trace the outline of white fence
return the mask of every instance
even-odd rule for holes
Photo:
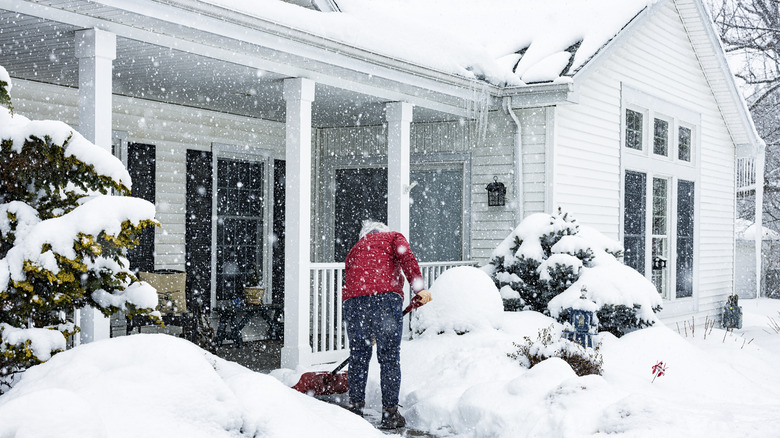
[[[324,363],[336,361],[347,356],[348,343],[343,322],[342,307],[342,290],[344,271],[344,263],[312,263],[310,271],[310,297],[311,301],[310,337],[313,356],[313,363]],[[424,282],[425,288],[429,288],[433,283],[435,279],[448,269],[458,266],[475,266],[477,262],[469,261],[449,261],[447,262],[425,262],[419,263]]]

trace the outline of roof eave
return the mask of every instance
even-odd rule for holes
[[[500,89],[499,97],[503,98],[507,97],[511,99],[511,108],[517,109],[550,106],[568,103],[576,103],[576,98],[574,94],[574,84],[571,82],[563,82],[561,83],[546,83],[532,84],[520,86],[506,87]]]
[[[708,12],[701,0],[692,0],[698,13],[698,18],[703,25],[706,36],[711,44],[715,49],[715,57],[717,61],[718,73],[722,75],[727,79],[723,82],[727,88],[727,91],[738,112],[739,121],[742,126],[753,153],[758,154],[764,151],[766,145],[763,139],[759,136],[752,117],[743,96],[738,88],[733,74],[729,66],[725,51],[719,36],[715,31]],[[719,106],[723,104],[719,101]]]

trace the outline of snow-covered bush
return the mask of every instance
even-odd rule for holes
[[[634,329],[653,325],[657,320],[654,313],[660,311],[661,299],[653,284],[643,276],[617,259],[622,256],[622,246],[592,228],[579,226],[574,218],[560,211],[553,215],[539,213],[528,216],[494,251],[489,264],[485,268],[505,299],[515,294],[519,309],[532,310],[549,314],[561,321],[566,321],[568,317],[567,309],[577,304],[583,288],[587,290],[586,298],[596,303],[600,331],[609,331],[618,336]]]
[[[440,275],[429,289],[433,299],[427,304],[415,310],[411,319],[410,327],[417,334],[429,334],[454,333],[461,334],[481,328],[499,328],[503,315],[503,305],[497,289],[490,277],[478,268],[464,266],[449,269]]]
[[[511,358],[517,360],[525,367],[530,368],[543,361],[553,357],[560,358],[569,364],[573,371],[579,376],[583,376],[591,374],[602,375],[603,359],[597,348],[586,348],[579,344],[554,334],[556,332],[552,326],[541,330],[536,341],[532,340],[528,337],[524,337],[524,344],[512,343],[517,348],[516,352],[507,354]]]
[[[10,75],[0,66],[0,205],[0,335],[0,382],[9,375],[45,360],[65,347],[65,337],[79,331],[68,318],[68,312],[87,306],[95,307],[107,316],[122,309],[130,315],[151,313],[158,302],[156,291],[146,283],[138,283],[129,270],[126,251],[137,244],[140,233],[145,227],[156,224],[154,204],[130,196],[130,177],[122,163],[107,151],[89,142],[64,123],[53,121],[31,121],[12,112],[10,104]]]

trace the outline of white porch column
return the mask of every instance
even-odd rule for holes
[[[763,276],[763,258],[762,254],[763,238],[763,198],[764,178],[765,156],[765,145],[762,144],[756,153],[755,162],[755,247],[756,273],[756,298],[761,297],[762,282]]]
[[[314,100],[315,83],[309,79],[295,78],[284,80],[284,97],[286,101],[286,174],[285,270],[284,345],[282,350],[281,365],[286,368],[295,368],[300,365],[306,366],[310,364],[312,350],[309,339],[310,309],[310,277],[311,175],[312,154],[311,147],[311,104]]]
[[[99,146],[111,151],[112,143],[112,62],[116,55],[116,36],[112,33],[93,28],[76,32],[76,56],[79,60],[79,89],[78,100],[79,132],[87,139]],[[81,330],[78,343],[86,343],[110,337],[110,320],[95,308],[87,307],[79,311],[79,323]]]
[[[412,119],[412,104],[404,102],[391,102],[386,105],[386,116],[388,127],[388,225],[392,230],[397,231],[409,238],[410,217],[409,213],[410,145],[410,127]]]
[[[95,28],[76,32],[76,55],[79,60],[79,90],[78,99],[79,131],[83,136],[97,145],[111,151],[112,133],[112,62],[116,56],[116,36],[112,33]]]

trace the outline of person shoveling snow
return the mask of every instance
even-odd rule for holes
[[[405,426],[406,421],[398,410],[398,400],[401,382],[400,349],[403,327],[402,310],[404,281],[401,275],[402,271],[422,304],[431,300],[430,294],[423,286],[423,280],[418,263],[405,237],[400,233],[391,231],[384,223],[365,221],[360,234],[360,238],[350,251],[346,259],[343,293],[343,311],[350,343],[349,396],[349,409],[362,417],[365,404],[365,391],[369,363],[373,354],[372,343],[376,341],[377,355],[381,367],[382,415],[381,428],[396,428]]]

